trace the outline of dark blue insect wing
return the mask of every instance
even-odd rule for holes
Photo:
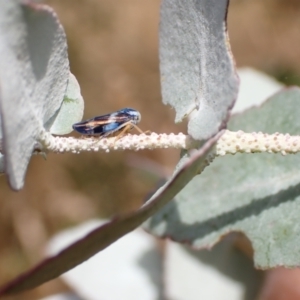
[[[127,125],[132,122],[136,123],[137,118],[141,115],[136,111],[132,109],[126,108],[125,109],[109,114],[98,116],[88,120],[74,124],[73,129],[80,133],[84,135],[88,135],[107,136],[123,128]]]
[[[84,122],[80,123],[73,124],[73,129],[79,133],[83,135],[94,135],[94,128],[91,127],[87,125],[86,125],[82,123]]]
[[[97,116],[89,120],[89,121],[94,122],[92,121],[99,122],[98,124],[100,125],[102,122],[103,124],[108,122],[111,118],[112,121],[113,119],[116,114],[117,113],[110,113],[112,114],[100,115],[102,116]]]
[[[94,120],[95,122],[99,122],[99,126],[102,122],[107,123],[112,123],[116,122],[121,123],[127,122],[131,119],[129,115],[125,113],[120,112],[117,112],[103,116],[95,117]]]
[[[113,122],[103,125],[96,126],[93,130],[95,135],[104,136],[106,136],[118,130],[120,126],[121,123],[116,122]]]
[[[130,120],[126,114],[120,113],[112,113],[114,114],[109,114],[93,118],[86,121],[81,122],[74,124],[73,125],[73,129],[80,133],[84,135],[91,135],[106,136],[116,131],[124,126]]]
[[[73,124],[73,129],[78,132],[84,135],[93,135],[97,134],[98,135],[102,135],[103,133],[103,129],[102,131],[101,126],[103,126],[108,123],[109,118],[111,115],[112,114],[108,114],[100,116],[99,116],[91,119]],[[95,131],[96,129],[97,133]]]

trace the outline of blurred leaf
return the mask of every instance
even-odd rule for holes
[[[69,79],[66,93],[63,100],[61,108],[59,110],[54,122],[50,129],[50,133],[60,135],[67,134],[73,131],[72,125],[77,122],[81,121],[83,114],[84,106],[84,102],[83,98],[81,94],[80,87],[75,76],[71,72],[69,75]]]
[[[284,86],[280,82],[276,81],[273,77],[269,76],[264,73],[251,68],[245,67],[247,68],[239,68],[238,73],[240,80],[240,85],[239,89],[238,98],[233,108],[232,113],[236,113],[241,112],[250,107],[256,105],[261,105],[268,98],[272,96],[277,92],[281,90]]]
[[[158,299],[159,295],[159,289],[162,285],[162,264],[156,242],[155,238],[141,230],[135,230],[121,238],[108,248],[109,250],[97,254],[68,272],[62,275],[61,279],[79,295],[84,299],[95,300],[99,300],[99,295],[101,295],[101,300],[112,299],[132,300],[137,299],[149,300]],[[47,247],[48,253],[53,254],[57,253],[71,244],[84,237],[94,229],[107,222],[102,220],[91,220],[72,228],[62,231],[53,237]],[[135,291],[133,296],[132,290]],[[125,273],[126,279],[124,278]]]
[[[226,29],[226,17],[228,4],[228,0],[195,0],[191,1],[173,0],[163,0],[161,10],[160,39],[160,65],[163,102],[172,106],[176,109],[176,123],[189,115],[191,118],[188,125],[188,132],[193,138],[201,140],[211,137],[224,127],[231,109],[237,97],[238,87],[238,81],[229,45]]]
[[[209,153],[220,135],[217,135],[205,143],[203,147],[192,156],[189,161],[178,170],[168,182],[162,187],[138,210],[132,213],[114,218],[105,224],[95,229],[85,237],[70,246],[56,255],[46,260],[34,268],[9,283],[0,290],[0,295],[17,292],[35,287],[62,274],[88,259],[140,225],[151,216],[174,198],[175,195],[201,170],[207,165],[205,158]]]
[[[201,175],[196,177],[176,196],[176,200],[166,206],[150,220],[148,225],[152,232],[159,236],[169,237],[179,242],[188,243],[197,248],[211,247],[227,233],[233,231],[244,232],[252,243],[255,252],[254,257],[256,266],[263,268],[269,268],[283,265],[288,267],[299,266],[300,260],[299,244],[300,230],[299,222],[300,214],[300,154],[284,156],[277,154],[238,154],[234,156],[227,156],[216,159]],[[279,132],[293,134],[300,134],[300,88],[290,88],[277,94],[271,98],[260,107],[252,108],[241,114],[232,117],[229,123],[229,130],[242,130],[246,132],[260,131],[268,133]]]
[[[254,269],[252,259],[246,256],[233,245],[236,240],[235,235],[230,235],[212,249],[198,251],[171,241],[166,242],[164,270],[165,274],[166,291],[167,299],[188,300],[208,299],[219,300],[229,299],[232,300],[255,300],[260,289],[264,272]]]
[[[44,129],[48,131],[61,104],[66,90],[69,72],[69,67],[67,55],[67,47],[65,34],[55,14],[48,6],[32,3],[22,4],[16,0],[9,1],[0,0],[0,82],[1,86],[0,109],[2,121],[3,143],[3,150],[5,154],[5,168],[12,188],[18,190],[23,187],[25,173],[34,147],[40,134]]]
[[[62,293],[60,294],[56,294],[48,296],[44,298],[38,300],[82,300],[82,298],[80,298],[76,295],[71,293]]]

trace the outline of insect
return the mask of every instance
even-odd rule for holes
[[[98,116],[88,120],[73,124],[73,129],[83,135],[95,136],[104,137],[108,136],[120,131],[117,137],[119,138],[134,127],[141,133],[143,132],[136,124],[140,122],[141,118],[141,115],[138,111],[131,108],[125,108],[118,111],[100,116]]]

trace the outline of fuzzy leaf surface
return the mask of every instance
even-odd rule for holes
[[[237,154],[233,156],[229,155],[217,158],[202,174],[196,177],[177,195],[175,200],[168,204],[148,222],[148,228],[155,234],[161,237],[169,237],[179,242],[188,243],[198,248],[210,248],[226,234],[233,231],[243,232],[251,241],[254,249],[254,257],[256,266],[262,268],[269,268],[279,266],[293,267],[300,266],[300,253],[299,249],[300,239],[300,174],[299,170],[300,162],[300,154],[290,155],[270,154],[265,153],[261,154]],[[256,132],[260,131],[271,134],[276,132],[300,135],[300,88],[290,88],[276,94],[259,107],[252,108],[242,113],[232,117],[228,125],[231,131],[242,130],[246,132]]]
[[[163,0],[161,7],[160,40],[160,65],[163,102],[175,108],[176,112],[176,123],[181,121],[189,115],[188,132],[194,139],[205,140],[218,132],[226,123],[230,111],[237,97],[238,87],[238,81],[230,49],[226,28],[226,20],[228,0],[193,0],[189,1],[175,0]]]
[[[61,106],[66,89],[69,73],[69,65],[67,55],[67,47],[65,33],[52,9],[45,5],[13,0],[9,1],[0,0],[0,109],[3,139],[3,146],[6,173],[12,188],[18,190],[23,187],[25,173],[34,147],[42,130],[48,130],[52,123],[58,110]]]
[[[71,72],[69,75],[69,79],[66,93],[64,97],[63,102],[53,123],[49,131],[53,134],[60,135],[67,134],[73,131],[72,125],[82,120],[84,108],[84,101],[81,93],[79,84],[75,76]]]

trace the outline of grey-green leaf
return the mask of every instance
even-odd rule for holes
[[[3,143],[3,150],[5,154],[5,170],[12,188],[18,190],[23,187],[25,173],[34,147],[42,130],[49,130],[56,114],[61,105],[66,89],[69,72],[69,65],[67,55],[67,47],[65,33],[53,11],[47,6],[28,2],[0,0],[0,82],[1,86],[0,93],[0,110],[2,121]]]
[[[66,93],[64,97],[63,102],[55,119],[49,131],[53,134],[60,135],[67,134],[73,131],[72,125],[82,120],[84,108],[84,101],[80,91],[80,87],[75,76],[71,72],[69,75],[69,79]]]
[[[1,288],[0,289],[0,296],[11,293],[19,292],[39,285],[58,276],[76,266],[110,245],[112,243],[137,227],[174,198],[174,197],[195,175],[207,165],[206,157],[212,149],[220,135],[216,135],[205,143],[203,147],[193,155],[193,157],[182,166],[182,168],[175,172],[171,179],[162,187],[138,210],[130,214],[116,217],[91,232],[85,237],[63,250],[55,256],[51,257]]]
[[[206,139],[217,133],[226,123],[230,111],[237,97],[238,81],[229,45],[226,29],[226,20],[228,0],[193,0],[189,1],[175,0],[163,0],[161,8],[160,35],[160,64],[163,101],[176,109],[176,122],[182,121],[185,117],[190,116],[188,127],[188,132],[193,138],[201,140]]]
[[[255,252],[254,258],[256,266],[263,268],[268,268],[278,266],[286,266],[291,267],[300,265],[300,252],[298,251],[300,242],[300,171],[300,154],[283,156],[279,154],[268,154],[240,154],[218,158],[199,176],[195,177],[176,197],[175,199],[151,219],[149,227],[156,234],[160,236],[167,236],[180,242],[189,243],[195,247],[211,247],[227,233],[233,231],[244,232],[251,241]],[[261,131],[267,133],[279,132],[300,135],[300,88],[291,88],[282,91],[271,98],[260,107],[252,108],[239,115],[233,116],[229,123],[229,130],[242,130],[246,132]]]

